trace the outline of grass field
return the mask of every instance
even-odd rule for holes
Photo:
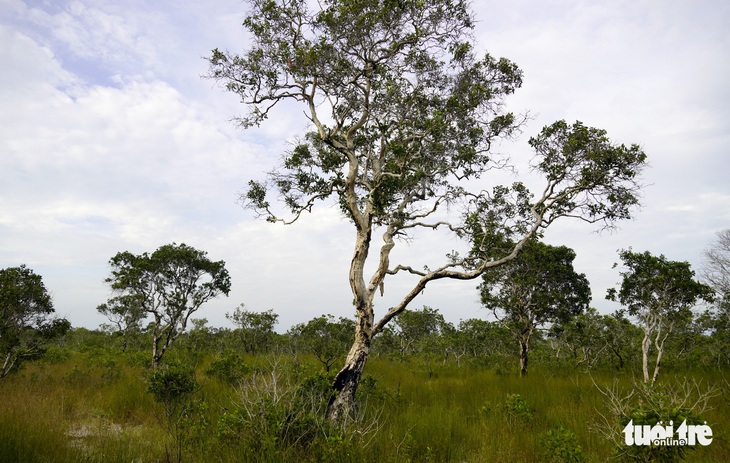
[[[207,462],[269,461],[356,462],[483,462],[604,461],[613,455],[614,445],[594,429],[607,401],[595,385],[630,388],[635,378],[627,373],[566,371],[535,365],[526,379],[491,368],[459,366],[421,360],[399,361],[379,357],[370,361],[361,388],[362,420],[346,433],[330,428],[318,417],[321,391],[329,382],[314,361],[304,358],[262,356],[246,358],[249,371],[241,383],[230,385],[204,374],[212,359],[204,358],[195,369],[199,386],[173,421],[147,390],[149,371],[122,356],[96,356],[86,353],[32,365],[0,382],[0,462],[155,462],[172,461]],[[700,416],[713,428],[713,443],[687,452],[686,462],[730,462],[728,389],[724,374],[718,371],[684,373],[669,371],[662,380],[667,384],[689,375],[703,387],[716,386],[716,395],[710,400],[711,409]]]

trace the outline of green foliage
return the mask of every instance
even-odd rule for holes
[[[535,163],[534,167],[545,175],[548,180],[579,185],[583,189],[597,192],[603,197],[601,201],[588,200],[580,195],[568,195],[558,198],[550,205],[551,211],[548,218],[568,213],[577,214],[590,221],[599,220],[609,222],[629,218],[631,209],[639,203],[635,188],[637,175],[646,161],[646,155],[638,145],[613,145],[605,130],[585,126],[579,121],[572,125],[568,124],[564,121],[558,121],[544,128],[538,136],[532,138],[528,141],[538,155],[539,162]]]
[[[156,401],[166,405],[184,401],[190,397],[197,388],[197,383],[195,378],[194,371],[190,368],[178,363],[171,363],[155,370],[150,376],[148,380],[148,391],[152,394]]]
[[[626,445],[622,431],[627,424],[652,426],[673,423],[675,430],[686,420],[687,425],[704,423],[701,418],[710,408],[710,401],[719,395],[718,388],[711,386],[703,387],[701,383],[693,379],[684,378],[665,383],[634,383],[629,391],[620,390],[615,383],[612,387],[598,390],[604,395],[606,413],[601,415],[595,426],[606,438],[614,443],[614,453],[624,459],[639,462],[656,462],[669,463],[683,460],[689,451],[697,450],[697,446],[685,445]]]
[[[621,250],[619,254],[626,270],[620,273],[623,278],[618,293],[614,287],[607,292],[607,299],[617,301],[627,307],[630,315],[636,316],[642,321],[653,314],[665,314],[670,315],[692,306],[702,299],[710,301],[714,291],[709,287],[695,280],[690,264],[686,262],[669,261],[663,254],[657,257],[647,251],[643,253],[637,253],[630,250]]]
[[[577,436],[569,429],[562,425],[558,426],[549,430],[542,437],[540,442],[543,450],[543,457],[541,461],[545,463],[584,463],[586,459],[579,444]]]
[[[141,328],[141,324],[146,315],[143,308],[141,295],[137,294],[125,295],[110,298],[107,302],[98,306],[97,311],[108,318],[111,324],[106,326],[110,332],[119,334],[122,340],[122,351],[126,351],[130,338],[139,335]]]
[[[245,364],[242,356],[231,351],[227,351],[220,355],[211,362],[205,373],[208,376],[230,385],[237,385],[251,369]]]
[[[557,247],[548,245],[534,239],[527,242],[519,255],[514,259],[500,266],[487,270],[482,277],[482,282],[479,286],[482,304],[493,312],[519,343],[520,347],[521,375],[526,375],[530,340],[534,332],[545,324],[566,321],[582,312],[588,306],[591,296],[590,286],[585,275],[576,273],[573,267],[573,261],[576,256],[573,250],[564,246]]]
[[[336,383],[340,393],[328,412],[333,419],[349,408],[368,356],[370,341],[431,282],[443,279],[470,279],[515,257],[523,244],[560,217],[577,217],[611,227],[616,220],[628,218],[638,199],[638,176],[647,158],[638,146],[613,145],[603,130],[558,121],[529,141],[537,156],[532,168],[544,175],[547,185],[536,201],[524,184],[499,185],[490,192],[466,189],[490,171],[508,166],[508,160],[490,151],[494,143],[516,133],[524,119],[506,111],[504,100],[522,85],[522,71],[508,59],[476,54],[482,47],[474,42],[472,13],[467,0],[333,0],[310,2],[303,0],[252,0],[243,25],[248,33],[247,47],[239,53],[211,51],[208,76],[221,82],[243,102],[249,113],[238,120],[244,128],[261,124],[279,103],[299,104],[312,130],[299,136],[295,147],[283,155],[264,181],[251,181],[241,201],[271,222],[292,223],[323,201],[338,206],[356,231],[349,277],[358,320],[352,360]],[[474,245],[466,255],[450,251],[444,260],[422,270],[389,262],[397,238],[417,236],[419,230],[448,231]],[[385,279],[403,272],[417,276],[416,283],[376,322],[374,315],[374,297],[385,290]],[[280,207],[274,206],[267,196],[272,189],[280,198]],[[371,241],[377,229],[383,239],[380,249]]]
[[[505,413],[510,424],[525,423],[529,422],[532,418],[534,413],[534,408],[530,406],[526,399],[519,394],[508,394],[506,399],[501,405],[501,410]]]
[[[692,323],[694,315],[691,310],[694,305],[701,300],[711,301],[714,293],[710,287],[695,280],[690,264],[686,262],[669,261],[663,254],[657,257],[648,252],[637,253],[630,250],[621,250],[619,254],[626,270],[620,272],[622,281],[618,291],[614,288],[609,289],[606,296],[608,300],[618,301],[627,308],[629,314],[637,318],[645,332],[642,345],[644,381],[656,381],[664,351],[665,342],[675,328]],[[652,345],[656,348],[656,362],[653,375],[649,375],[648,359]]]
[[[392,338],[387,341],[402,356],[421,354],[425,357],[431,354],[440,354],[446,356],[448,349],[449,337],[454,331],[454,327],[444,319],[443,315],[436,309],[425,306],[419,310],[406,310],[402,312],[395,318],[391,328],[385,331],[381,336]]]
[[[336,321],[332,315],[323,315],[313,319],[306,323],[299,324],[292,327],[289,332],[296,347],[312,353],[328,372],[335,361],[346,354],[353,341],[354,321],[343,317]]]
[[[418,371],[418,356],[394,360],[386,356],[373,359],[358,391],[362,421],[347,433],[327,426],[322,415],[331,387],[331,376],[311,373],[322,369],[309,356],[283,356],[278,359],[246,356],[253,368],[239,389],[215,380],[201,378],[178,422],[183,462],[266,462],[347,463],[425,461],[450,463],[504,461],[550,461],[551,454],[568,454],[577,441],[587,461],[605,461],[613,455],[613,441],[594,431],[594,422],[603,412],[611,421],[611,429],[619,433],[626,424],[605,410],[604,396],[592,383],[606,386],[617,374],[596,368],[589,376],[581,372],[561,373],[537,364],[530,377],[496,376],[489,367],[458,367],[455,362],[434,363],[430,379]],[[119,375],[113,382],[103,379],[108,361],[105,355],[71,349],[67,360],[57,363],[36,362],[0,383],[0,461],[74,463],[143,462],[166,461],[176,461],[174,444],[161,403],[155,401],[143,380],[145,366],[127,365],[114,347],[109,353],[117,352]],[[708,463],[729,460],[730,447],[723,435],[730,423],[727,396],[711,399],[712,410],[690,413],[708,421],[716,435],[711,445],[686,451],[685,461]],[[531,419],[510,422],[504,407],[513,393],[519,395],[533,411]],[[690,373],[703,384],[723,384],[724,371],[706,369]],[[630,390],[629,375],[620,374],[620,388]],[[559,424],[576,435],[574,440],[559,430]],[[678,388],[672,381],[664,391],[667,395]],[[244,423],[263,423],[269,428],[251,427]],[[639,404],[638,396],[622,403]],[[309,437],[296,443],[295,434]],[[264,410],[267,420],[254,413]],[[695,393],[687,403],[698,401]],[[552,433],[551,444],[544,437]],[[491,412],[479,411],[485,405]],[[246,406],[255,414],[250,418]]]
[[[275,339],[274,327],[278,322],[278,315],[272,309],[261,312],[255,312],[244,309],[246,305],[242,304],[233,311],[233,313],[227,313],[225,317],[238,327],[231,333],[234,339],[243,349],[246,353],[261,353],[269,351],[272,347]]]
[[[614,365],[617,370],[623,369],[630,363],[635,361],[639,352],[638,347],[642,334],[640,329],[634,325],[620,312],[609,315],[602,315],[594,308],[590,308],[573,318],[555,323],[550,327],[548,335],[554,344],[558,355],[573,363],[574,367],[582,367],[586,369],[593,369],[602,365]]]
[[[119,253],[110,259],[111,274],[105,281],[120,295],[99,307],[102,312],[121,319],[125,327],[135,327],[144,316],[151,316],[153,320],[151,326],[153,341],[152,364],[158,365],[169,347],[186,329],[190,316],[209,300],[221,294],[228,295],[231,285],[230,277],[223,261],[212,261],[207,258],[207,253],[186,245],[172,243],[161,247],[151,254],[146,253],[135,255],[127,251]]]
[[[70,322],[64,319],[50,317],[54,310],[51,298],[42,281],[42,277],[25,266],[21,265],[0,270],[0,379],[19,369],[23,363],[41,357],[46,350],[50,342],[63,336],[71,327]]]
[[[333,426],[324,419],[324,410],[332,392],[332,376],[319,374],[308,376],[299,381],[294,381],[286,374],[287,366],[275,361],[269,368],[253,374],[242,383],[235,404],[219,417],[217,435],[222,445],[238,449],[243,452],[243,458],[248,461],[336,461],[344,455],[351,454],[358,449],[353,443],[367,434],[360,428],[345,429]]]
[[[173,456],[178,463],[182,462],[184,450],[189,444],[193,435],[201,432],[200,426],[205,427],[206,423],[204,419],[204,404],[192,400],[194,393],[198,390],[198,386],[193,369],[179,363],[171,363],[156,369],[150,376],[148,380],[148,392],[152,394],[156,402],[161,403],[164,409],[163,427],[173,441]],[[170,450],[166,445],[166,454],[169,462],[170,458]]]

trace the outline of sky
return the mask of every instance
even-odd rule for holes
[[[235,96],[203,76],[207,71],[206,57],[215,47],[241,53],[247,44],[242,22],[248,7],[241,0],[182,0],[153,2],[138,0],[0,0],[0,269],[25,264],[43,277],[58,313],[76,325],[93,329],[106,321],[95,309],[112,295],[104,279],[110,274],[109,259],[119,251],[150,252],[167,243],[184,243],[207,252],[211,260],[224,260],[233,280],[230,295],[207,303],[193,318],[207,318],[211,326],[231,326],[225,316],[241,304],[252,311],[274,310],[279,316],[278,332],[320,315],[351,316],[353,311],[347,275],[355,232],[331,204],[323,204],[291,226],[269,224],[241,207],[237,199],[250,179],[262,179],[305,126],[301,111],[285,107],[259,128],[241,130],[230,119],[246,112]],[[576,251],[575,269],[590,279],[594,306],[606,314],[621,307],[603,299],[607,288],[618,285],[617,250],[629,248],[658,254],[702,268],[702,254],[719,231],[730,227],[730,29],[730,2],[723,0],[614,0],[603,2],[568,0],[483,1],[474,2],[477,42],[486,52],[515,61],[524,72],[524,86],[507,101],[510,110],[532,114],[520,138],[497,147],[523,167],[516,178],[540,185],[524,168],[531,155],[526,141],[555,120],[564,119],[606,129],[613,142],[641,145],[648,156],[641,210],[613,232],[596,233],[594,226],[567,219],[552,225],[544,238],[551,244],[569,246]],[[490,318],[478,303],[477,281],[436,281],[410,307],[433,306],[453,323],[470,318]],[[422,236],[397,246],[392,261],[415,266],[459,247],[451,236]],[[384,297],[376,299],[376,318],[403,295],[414,282],[401,278],[386,282]]]

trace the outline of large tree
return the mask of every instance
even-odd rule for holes
[[[665,343],[677,324],[685,323],[693,317],[691,310],[695,304],[701,300],[711,300],[714,291],[709,287],[695,280],[694,274],[689,263],[668,260],[664,255],[656,256],[647,251],[643,253],[634,252],[630,249],[618,252],[625,270],[621,271],[622,280],[619,289],[613,288],[609,289],[606,296],[607,299],[619,302],[627,308],[629,314],[637,319],[644,332],[641,346],[642,354],[642,369],[645,382],[655,382],[658,377],[664,352]],[[649,360],[652,343],[656,350],[656,356],[653,374],[649,374]]]
[[[166,352],[174,342],[186,329],[190,316],[209,300],[223,294],[228,295],[231,286],[230,277],[223,261],[212,261],[207,257],[207,253],[186,245],[172,243],[161,247],[151,254],[145,253],[138,256],[127,251],[119,253],[110,259],[109,263],[112,269],[111,275],[105,280],[117,295],[106,305],[137,310],[152,318],[152,366],[157,367]],[[120,296],[125,300],[134,302],[127,304],[119,304]]]
[[[0,378],[19,368],[24,361],[36,358],[43,354],[49,341],[66,333],[70,327],[70,323],[65,319],[53,317],[54,310],[51,297],[42,281],[42,277],[24,265],[0,270]]]
[[[511,61],[477,54],[472,32],[475,24],[466,0],[324,0],[315,4],[304,0],[249,0],[250,10],[243,24],[250,34],[247,49],[240,54],[213,49],[208,76],[223,82],[228,90],[238,94],[249,111],[238,119],[243,127],[259,125],[281,103],[298,104],[312,130],[306,133],[262,182],[251,181],[243,202],[272,222],[292,223],[321,201],[332,200],[351,222],[355,232],[349,278],[357,319],[354,342],[333,386],[334,394],[327,413],[330,420],[340,423],[348,417],[373,338],[431,282],[441,279],[475,279],[485,270],[513,259],[528,239],[561,216],[572,216],[610,226],[614,220],[629,217],[631,207],[637,204],[637,176],[646,159],[639,146],[613,145],[604,131],[561,121],[547,127],[530,142],[536,153],[532,168],[546,177],[545,187],[535,199],[522,184],[482,191],[484,183],[474,182],[487,172],[507,165],[507,159],[489,151],[493,144],[514,134],[522,119],[504,110],[504,98],[521,86],[523,73]],[[488,231],[471,251],[451,252],[441,262],[391,263],[391,254],[398,239],[408,239],[423,231],[448,231],[468,241],[474,230]],[[415,280],[400,300],[375,319],[374,297],[383,291],[385,278],[405,273]],[[509,236],[513,245],[496,252],[491,246],[494,235]],[[271,204],[267,192],[274,189],[282,200],[283,209]]]
[[[585,275],[576,273],[573,267],[573,262],[576,256],[573,250],[564,246],[552,246],[533,239],[528,242],[516,258],[500,266],[491,268],[484,272],[480,289],[482,304],[491,311],[512,334],[518,343],[520,375],[526,377],[527,371],[531,338],[536,330],[550,323],[564,321],[579,314],[588,307],[591,297],[590,285]]]

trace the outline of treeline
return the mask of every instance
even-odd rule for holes
[[[397,359],[417,358],[432,362],[490,366],[505,372],[518,367],[521,375],[526,375],[528,361],[563,368],[588,370],[598,368],[621,370],[640,368],[645,382],[655,382],[661,368],[724,367],[730,363],[730,302],[726,260],[730,253],[730,231],[725,231],[707,252],[703,278],[710,286],[697,281],[690,265],[645,252],[621,251],[621,286],[609,289],[605,298],[619,302],[623,309],[612,314],[601,314],[590,306],[590,288],[586,277],[573,269],[574,252],[570,248],[550,246],[535,240],[528,242],[518,257],[496,270],[484,273],[479,289],[483,306],[493,314],[493,321],[474,318],[450,324],[435,307],[401,311],[377,333],[369,347],[369,354]],[[333,366],[338,372],[358,332],[355,319],[322,315],[291,327],[284,335],[276,332],[279,316],[272,310],[261,312],[247,310],[243,304],[226,315],[234,328],[211,328],[206,319],[192,317],[205,302],[230,290],[230,278],[223,261],[210,261],[204,251],[173,243],[141,256],[122,251],[110,260],[112,271],[107,280],[115,295],[96,309],[110,320],[96,331],[73,329],[68,321],[55,316],[51,298],[40,277],[24,265],[0,270],[0,378],[20,369],[23,363],[41,358],[49,349],[59,356],[65,350],[113,349],[136,356],[156,369],[169,352],[191,364],[198,364],[206,354],[233,364],[241,362],[237,355],[279,353],[312,355],[329,374]],[[700,310],[702,300],[708,309]]]
[[[244,354],[289,354],[314,356],[326,372],[338,367],[352,343],[354,319],[323,315],[293,326],[285,333],[277,333],[278,315],[272,310],[260,312],[247,310],[242,306],[226,316],[236,327],[226,328],[208,326],[207,319],[192,319],[192,328],[182,334],[170,354],[172,358],[194,365],[212,356],[221,368],[235,369]],[[468,367],[487,367],[503,373],[519,372],[519,343],[512,332],[499,322],[472,318],[453,323],[446,321],[437,308],[424,307],[402,313],[373,342],[371,355],[386,356],[392,360],[418,360],[428,364],[447,363]],[[645,332],[622,313],[602,314],[591,308],[576,316],[533,334],[531,361],[535,364],[582,371],[596,369],[641,372],[641,345]],[[666,342],[663,366],[668,369],[723,368],[730,364],[730,313],[724,305],[724,310],[706,311],[675,325]],[[100,330],[73,329],[52,345],[48,356],[63,356],[65,351],[99,352],[113,350],[137,359],[140,365],[148,365],[153,325],[126,332],[109,325],[104,325]]]

